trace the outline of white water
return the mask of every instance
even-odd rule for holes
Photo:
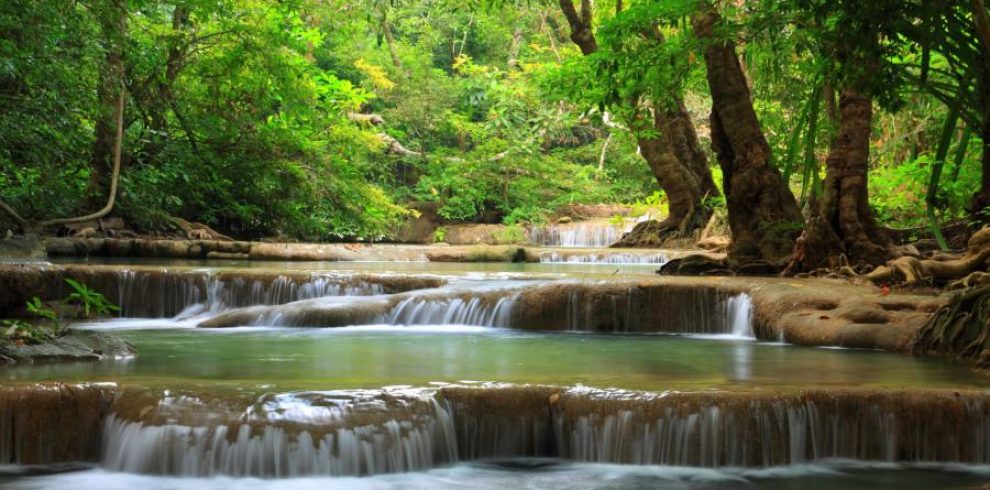
[[[320,490],[329,489],[366,490],[406,490],[416,488],[461,490],[467,488],[479,490],[534,489],[588,490],[595,489],[646,489],[667,488],[689,490],[720,488],[758,490],[762,488],[832,488],[846,490],[860,490],[895,487],[901,490],[929,490],[933,488],[973,488],[990,475],[990,468],[978,465],[925,465],[876,463],[847,461],[831,461],[807,465],[782,466],[753,470],[731,468],[714,469],[667,466],[640,466],[565,462],[551,459],[516,459],[502,465],[495,463],[464,463],[423,472],[362,477],[309,477],[284,479],[234,478],[220,476],[205,478],[149,476],[109,472],[99,469],[10,481],[3,486],[12,490],[83,489],[118,490],[150,489],[159,490]],[[900,477],[892,472],[910,472]]]
[[[667,256],[661,253],[649,254],[623,253],[596,253],[576,254],[553,252],[544,252],[540,254],[540,263],[600,264],[641,264],[662,265],[668,262]]]
[[[518,293],[509,293],[493,301],[483,297],[431,299],[421,298],[414,296],[400,302],[388,315],[384,323],[392,325],[460,325],[494,327],[511,327],[511,316]]]
[[[752,323],[753,312],[752,311],[752,298],[747,294],[743,293],[728,298],[725,303],[726,315],[729,325],[729,332],[734,336],[749,339],[755,339],[755,334]]]
[[[370,475],[424,470],[455,461],[457,456],[451,415],[429,396],[415,402],[429,407],[417,413],[406,404],[395,411],[396,419],[387,419],[388,410],[396,408],[386,400],[360,400],[386,419],[377,423],[361,424],[362,416],[367,416],[369,407],[353,407],[338,400],[320,400],[312,404],[290,394],[279,396],[245,414],[240,422],[202,426],[190,426],[178,424],[149,425],[121,420],[112,414],[104,423],[102,466],[109,470],[129,473],[186,476],[254,476],[283,478],[310,475]],[[359,425],[348,425],[355,418]]]
[[[562,224],[535,227],[530,230],[530,241],[541,246],[564,247],[607,247],[620,239],[635,226],[636,220],[627,219],[617,225],[608,220],[593,220]]]
[[[315,298],[333,296],[362,296],[382,294],[384,290],[380,284],[356,281],[345,275],[311,273],[308,278],[301,280],[282,275],[266,281],[221,275],[209,270],[170,274],[162,274],[152,271],[138,271],[125,269],[119,272],[117,303],[121,308],[121,316],[166,317],[177,315],[187,317],[209,312],[214,313],[230,308],[257,305],[274,305]]]
[[[665,400],[669,395],[574,388],[563,392],[560,406],[551,410],[520,402],[511,392],[486,398],[459,398],[456,392],[438,403],[432,391],[397,387],[374,391],[309,392],[267,395],[241,414],[213,413],[196,398],[163,399],[146,423],[125,421],[112,414],[104,422],[101,466],[107,470],[131,473],[182,476],[278,477],[375,475],[425,470],[459,461],[499,457],[552,456],[582,462],[685,466],[707,468],[755,468],[812,463],[840,458],[884,462],[931,462],[990,463],[990,428],[987,404],[978,399],[961,400],[958,405],[946,405],[946,400],[913,401],[909,398],[865,398],[861,395],[763,398],[757,397],[690,397]],[[191,414],[198,423],[189,425],[180,421]],[[951,416],[931,417],[951,407]]]

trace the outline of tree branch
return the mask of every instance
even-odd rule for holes
[[[571,39],[581,50],[583,54],[587,55],[596,52],[598,48],[597,42],[594,34],[592,31],[592,6],[590,0],[581,0],[581,10],[580,14],[576,11],[573,0],[559,0],[560,7],[569,24],[571,31]]]
[[[974,15],[977,29],[977,36],[984,52],[990,57],[990,17],[984,4],[983,0],[970,0],[970,4]]]
[[[125,90],[121,87],[116,108],[116,139],[114,149],[114,164],[111,179],[109,195],[107,204],[100,210],[91,214],[74,218],[46,220],[38,223],[38,227],[46,227],[78,223],[95,220],[101,218],[109,213],[113,209],[118,185],[120,172],[123,134],[123,121]]]

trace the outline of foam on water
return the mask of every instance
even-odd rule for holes
[[[170,477],[138,475],[95,469],[45,476],[20,478],[4,482],[4,487],[13,490],[39,490],[73,488],[97,488],[101,490],[130,490],[141,488],[160,490],[319,490],[328,489],[383,490],[418,488],[496,490],[515,488],[563,489],[567,490],[672,488],[690,490],[713,488],[757,490],[787,488],[833,488],[837,490],[870,490],[895,486],[900,490],[927,490],[933,488],[962,488],[979,486],[987,476],[985,467],[957,465],[911,465],[840,462],[767,468],[758,470],[689,468],[664,466],[637,466],[562,462],[558,460],[517,459],[478,463],[464,463],[422,472],[361,477],[306,477],[279,479],[237,478],[223,476],[203,477]]]

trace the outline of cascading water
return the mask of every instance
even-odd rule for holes
[[[497,327],[511,327],[512,310],[518,293],[507,293],[496,299],[479,296],[462,298],[458,297],[434,299],[413,296],[397,304],[387,316],[385,323],[392,325],[463,325]]]
[[[309,475],[368,475],[422,470],[457,461],[456,442],[450,413],[429,395],[394,393],[378,394],[307,393],[311,399],[303,401],[299,394],[275,395],[249,410],[237,421],[205,426],[194,426],[169,423],[159,425],[125,421],[114,415],[109,416],[104,424],[102,465],[109,470],[133,473],[188,476],[225,475],[229,476],[294,477]]]
[[[752,298],[747,294],[743,293],[727,298],[724,303],[726,311],[725,316],[728,321],[729,329],[729,333],[734,336],[749,338],[755,338],[755,335],[752,323]]]
[[[577,254],[554,252],[542,252],[539,257],[540,263],[560,263],[583,264],[643,264],[662,265],[667,263],[668,259],[666,255],[661,253],[639,254],[631,253],[609,253],[605,254],[591,253],[583,253]]]
[[[258,326],[334,327],[368,325],[461,325],[514,328],[533,330],[566,330],[592,332],[625,332],[724,335],[753,338],[751,322],[751,301],[747,295],[730,295],[713,288],[667,288],[619,287],[602,283],[561,281],[499,289],[461,287],[443,288],[403,294],[356,297],[328,297],[276,306],[257,306],[228,311],[200,322],[198,326],[214,328],[251,325]]]
[[[307,299],[331,296],[363,296],[381,294],[385,291],[381,284],[354,280],[350,277],[316,273],[290,276],[282,275],[254,279],[202,271],[166,274],[158,271],[138,271],[125,269],[120,271],[117,283],[117,303],[121,308],[121,316],[130,317],[163,318],[179,315],[184,317],[206,312],[216,313],[224,309],[254,305],[276,305]]]
[[[233,421],[199,425],[129,421],[112,414],[104,423],[101,466],[112,471],[161,475],[289,477],[307,475],[366,475],[422,470],[463,460],[498,457],[546,456],[586,462],[710,467],[767,467],[841,458],[890,462],[955,462],[984,464],[990,462],[990,406],[985,395],[974,392],[930,392],[812,391],[794,395],[767,393],[650,393],[494,385],[485,387],[454,387],[408,395],[408,391],[363,392],[357,395],[325,392],[270,395]]]
[[[534,227],[530,231],[530,241],[541,246],[562,247],[592,247],[596,248],[607,247],[617,241],[635,225],[635,221],[627,219],[616,225],[609,220],[593,220]]]
[[[588,414],[567,414],[567,407],[554,420],[560,456],[581,461],[714,467],[726,466],[751,467],[798,464],[827,459],[853,459],[874,461],[951,462],[985,463],[990,461],[990,426],[987,422],[988,406],[984,400],[953,401],[951,393],[933,396],[930,400],[910,396],[890,397],[882,395],[813,393],[800,397],[784,396],[769,400],[743,396],[728,400],[700,402],[688,399],[677,403],[630,403],[649,407],[617,408],[610,413],[600,407]]]

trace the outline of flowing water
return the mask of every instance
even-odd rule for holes
[[[666,260],[661,253],[601,256],[592,265],[578,259],[536,264],[309,264],[214,262],[100,262],[110,266],[90,279],[124,307],[123,317],[76,327],[110,332],[136,345],[138,357],[93,363],[26,365],[0,370],[0,378],[13,395],[0,394],[0,463],[24,463],[0,468],[1,488],[267,488],[669,488],[688,489],[961,488],[990,482],[990,379],[956,362],[872,351],[796,347],[753,338],[753,303],[746,293],[715,288],[644,289],[634,279],[653,268],[634,263]],[[16,391],[42,381],[112,384],[40,390],[52,403]],[[56,466],[55,447],[86,462],[83,466]],[[67,416],[65,400],[76,400],[78,415]]]
[[[535,227],[530,230],[530,241],[539,245],[549,247],[606,247],[619,240],[626,233],[632,230],[638,220],[626,218],[615,222],[609,219],[596,219],[579,221]]]

